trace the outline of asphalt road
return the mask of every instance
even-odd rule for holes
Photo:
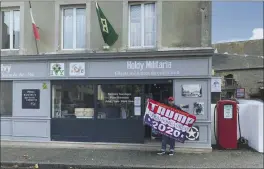
[[[249,150],[215,150],[211,153],[198,154],[182,153],[177,153],[172,157],[167,155],[163,156],[159,156],[154,152],[118,150],[101,150],[79,149],[65,149],[21,148],[13,148],[1,147],[1,163],[12,163],[13,166],[17,163],[24,164],[24,167],[12,166],[18,169],[23,169],[31,167],[35,164],[39,164],[39,169],[70,169],[101,168],[263,168],[263,154]],[[7,169],[7,164],[6,167],[0,167]]]

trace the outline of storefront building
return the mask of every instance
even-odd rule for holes
[[[210,110],[211,102],[211,57],[213,52],[210,48],[201,50],[150,52],[133,52],[98,54],[47,55],[39,56],[30,56],[8,57],[3,58],[1,64],[1,139],[16,140],[45,141],[68,141],[101,142],[146,143],[146,130],[141,120],[144,114],[146,98],[151,98],[161,101],[169,96],[173,95],[177,104],[181,105],[187,112],[196,114],[198,121],[194,124],[200,133],[181,146],[188,146],[211,147],[211,114]],[[196,106],[202,106],[202,110]]]

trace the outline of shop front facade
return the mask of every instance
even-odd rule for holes
[[[15,59],[11,57],[3,59],[1,63],[1,139],[10,140],[53,141],[109,142],[130,143],[146,143],[146,130],[142,122],[147,98],[152,98],[161,101],[169,96],[174,96],[176,103],[182,106],[185,111],[196,115],[198,120],[195,124],[196,135],[192,134],[193,138],[188,138],[187,143],[179,145],[186,146],[211,147],[211,62],[212,50],[204,50],[199,52],[149,52],[144,54],[136,53],[123,56],[108,53],[109,56],[97,54],[93,56],[83,54],[43,56],[20,56]]]

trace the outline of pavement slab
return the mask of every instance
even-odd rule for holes
[[[1,147],[1,161],[2,165],[9,164],[5,167],[13,165],[20,164],[31,166],[35,164],[43,165],[38,169],[43,169],[48,166],[49,169],[61,169],[66,167],[74,169],[95,168],[263,168],[263,154],[248,149],[238,150],[213,150],[212,153],[177,153],[173,156],[163,155],[165,156],[160,156],[156,155],[156,152],[144,151],[115,150],[89,149],[73,149],[57,148],[51,149],[39,148],[35,148]]]

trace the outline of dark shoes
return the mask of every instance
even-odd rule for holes
[[[165,155],[167,153],[165,151],[161,151],[156,154],[158,155]],[[174,154],[173,150],[172,152],[171,150],[168,154],[169,156],[173,156]]]
[[[161,151],[156,154],[158,155],[165,155],[166,152],[165,151]]]

